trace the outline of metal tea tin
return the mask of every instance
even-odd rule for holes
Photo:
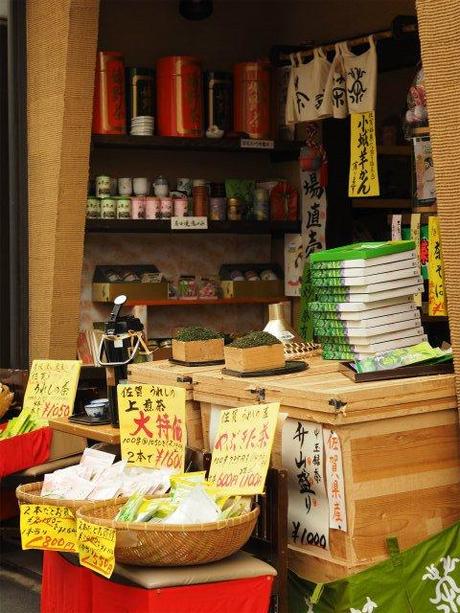
[[[240,221],[242,218],[242,213],[243,207],[242,203],[240,199],[235,197],[233,197],[228,199],[227,204],[227,214],[228,220],[233,221]]]
[[[246,133],[252,138],[257,139],[265,139],[270,137],[270,64],[264,61],[238,63],[234,67],[234,131]]]
[[[107,51],[98,51],[96,61],[95,82],[93,102],[93,117],[92,132],[96,134],[126,134],[126,113],[125,90],[124,59],[122,53]]]
[[[233,90],[233,78],[231,73],[223,72],[210,71],[205,74],[205,97],[206,125],[208,129],[213,125],[225,132],[230,132],[232,128],[232,120],[233,106],[232,102]]]
[[[132,206],[131,202],[131,198],[123,196],[116,199],[117,206],[116,215],[117,219],[127,219],[131,218],[131,210]]]
[[[225,197],[211,197],[209,201],[209,216],[210,220],[215,221],[225,221],[227,214],[227,201]]]
[[[111,178],[108,176],[96,176],[96,197],[101,198],[110,196],[111,190]]]
[[[103,198],[101,201],[101,218],[108,219],[115,219],[116,215],[117,207],[116,200],[112,198]]]
[[[101,199],[93,197],[89,197],[87,200],[86,215],[87,218],[101,218]]]
[[[132,118],[146,116],[154,116],[154,70],[148,68],[134,67],[128,67],[126,70],[126,84],[127,104],[128,116]]]

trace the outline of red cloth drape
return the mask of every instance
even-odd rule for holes
[[[156,589],[149,590],[138,587],[126,586],[104,578],[83,567],[74,565],[63,558],[58,552],[45,551],[44,558],[41,603],[41,613],[236,613],[267,613],[269,606],[273,577],[266,576],[215,583]]]
[[[49,458],[52,435],[52,429],[49,427],[44,427],[31,432],[0,441],[0,478],[5,476],[46,462]]]

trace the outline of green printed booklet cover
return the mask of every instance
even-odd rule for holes
[[[404,241],[371,242],[367,242],[355,243],[348,245],[331,249],[315,252],[310,255],[310,263],[313,265],[318,262],[342,261],[349,260],[357,260],[361,259],[365,260],[399,254],[408,251],[415,250],[415,241]]]
[[[418,268],[413,267],[385,273],[373,274],[362,276],[345,276],[319,275],[321,276],[311,275],[312,283],[313,287],[343,287],[366,286],[370,286],[378,284],[385,285],[389,283],[409,284],[415,280],[418,282],[423,282]],[[387,289],[387,287],[383,287],[380,289]]]
[[[315,290],[315,296],[318,302],[334,302],[343,303],[347,301],[351,303],[368,303],[379,302],[403,296],[411,297],[423,291],[423,284],[416,284],[385,291],[379,291],[356,293],[348,291],[351,288],[342,288],[338,291],[339,288],[329,289],[326,291],[321,291]]]
[[[398,254],[398,260],[385,264],[375,264],[375,260],[368,261],[365,266],[352,268],[344,266],[337,268],[324,268],[317,265],[311,267],[311,279],[316,280],[324,278],[330,278],[351,279],[358,277],[368,278],[377,275],[394,273],[395,278],[400,278],[396,275],[402,276],[412,269],[416,275],[421,267],[419,263],[415,251]],[[414,254],[408,260],[406,257],[407,253]]]
[[[341,302],[313,301],[309,303],[309,309],[312,314],[317,313],[325,313],[329,312],[334,313],[358,313],[361,319],[363,317],[363,313],[383,307],[398,305],[405,303],[410,303],[414,304],[413,300],[413,296],[405,296],[376,301],[371,305],[361,302]]]
[[[434,348],[427,342],[423,342],[418,344],[407,347],[381,353],[364,359],[355,363],[354,367],[358,373],[363,373],[393,369],[416,364],[435,364],[453,360],[452,348],[444,349]]]

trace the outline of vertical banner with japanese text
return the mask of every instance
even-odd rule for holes
[[[271,403],[224,409],[220,411],[219,420],[213,448],[212,459],[208,481],[229,495],[254,495],[263,493],[279,412],[279,403]]]
[[[81,362],[77,360],[50,360],[38,359],[33,361],[23,401],[23,410],[33,413],[45,419],[67,417],[72,413],[80,374]]]
[[[187,437],[185,422],[185,389],[162,385],[142,384],[120,384],[117,388],[118,406],[120,426],[120,436],[122,457],[130,465],[157,468],[167,468],[183,472],[185,460],[185,449]]]
[[[329,503],[326,490],[324,463],[323,429],[321,424],[314,423],[288,418],[285,423],[283,430],[282,443],[282,450],[283,466],[288,470],[288,539],[295,546],[314,546],[324,549],[329,549]]]
[[[437,216],[430,216],[428,220],[428,232],[429,236],[428,243],[429,255],[428,259],[429,295],[429,309],[428,314],[431,316],[442,316],[447,315],[447,305],[444,282],[444,275],[439,224],[439,220]]]
[[[326,473],[327,491],[329,503],[329,511],[330,517],[329,522],[330,528],[336,529],[347,532],[347,522],[343,468],[341,444],[339,437],[335,431],[324,428],[323,432],[325,456]]]
[[[349,198],[380,196],[377,160],[377,152],[375,130],[375,115],[374,111],[362,113],[351,113],[350,169],[349,178]]]
[[[70,509],[64,506],[58,506],[43,504],[20,504],[20,528],[22,549],[37,549],[55,551],[77,552],[77,538],[76,523],[74,515]]]
[[[302,236],[304,259],[305,261],[311,253],[326,248],[326,229],[327,207],[326,189],[320,183],[320,170],[308,171],[300,170],[300,177],[302,200],[301,216],[302,218]]]

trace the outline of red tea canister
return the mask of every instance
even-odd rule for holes
[[[158,134],[162,136],[198,137],[203,135],[203,100],[201,63],[199,59],[191,56],[168,56],[157,61],[157,124]]]
[[[246,133],[252,138],[261,139],[270,138],[270,64],[265,61],[257,61],[240,63],[234,66],[234,131]]]
[[[101,51],[97,53],[93,105],[93,118],[92,133],[97,134],[126,134],[126,129],[125,74],[124,59],[120,52]]]

